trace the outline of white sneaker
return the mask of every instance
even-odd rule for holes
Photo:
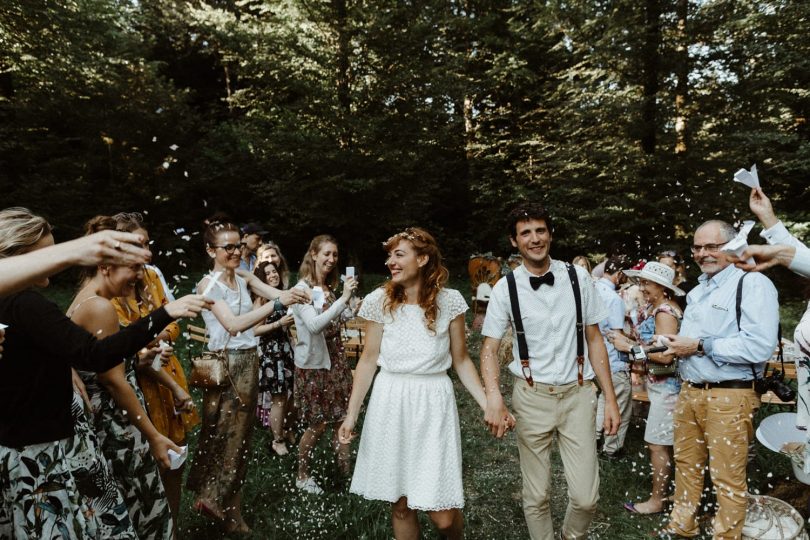
[[[296,487],[308,493],[315,495],[320,495],[324,493],[323,489],[322,489],[311,476],[303,480],[296,480]]]

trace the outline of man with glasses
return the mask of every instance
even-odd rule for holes
[[[667,528],[659,532],[660,537],[696,537],[700,532],[696,517],[704,485],[704,473],[707,464],[716,491],[718,507],[713,523],[713,538],[740,538],[747,507],[746,469],[749,443],[753,434],[752,417],[754,409],[759,406],[759,397],[754,388],[754,380],[762,376],[765,364],[777,345],[779,310],[777,292],[771,281],[760,273],[746,274],[732,264],[720,250],[736,235],[735,229],[724,221],[712,220],[703,224],[696,230],[691,252],[702,273],[698,285],[689,293],[679,336],[667,336],[669,349],[665,353],[680,357],[680,373],[683,383],[674,414],[675,499]]]
[[[523,509],[532,540],[550,540],[553,536],[550,501],[552,491],[550,464],[552,440],[556,436],[568,487],[568,506],[562,528],[563,539],[585,538],[599,498],[599,470],[596,449],[596,392],[591,379],[597,378],[605,397],[604,434],[614,436],[619,428],[620,417],[604,341],[597,324],[608,315],[587,271],[551,258],[552,230],[551,218],[542,205],[524,202],[512,210],[507,218],[511,244],[520,252],[523,262],[513,273],[497,283],[492,291],[482,332],[485,337],[481,354],[481,368],[487,396],[485,420],[494,436],[501,438],[514,421],[505,407],[499,384],[500,368],[497,354],[501,340],[509,327],[513,328],[513,359],[508,368],[514,378],[512,402],[515,413],[523,486]],[[525,336],[526,356],[521,355],[520,333]],[[512,296],[519,306],[519,313],[514,314]]]

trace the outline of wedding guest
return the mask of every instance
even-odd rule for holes
[[[285,423],[293,404],[293,385],[295,368],[292,345],[288,331],[294,320],[292,314],[273,311],[265,321],[254,329],[255,335],[259,337],[259,348],[260,364],[258,388],[259,396],[257,415],[263,427],[271,429],[274,438],[269,448],[278,455],[286,455],[288,451],[286,444]],[[281,284],[281,277],[277,267],[273,262],[265,261],[259,263],[253,273],[268,285],[279,288]],[[258,298],[254,304],[254,308],[261,306],[264,299]]]
[[[187,435],[200,421],[189,393],[185,373],[171,346],[180,335],[180,327],[175,323],[170,323],[139,356],[139,362],[136,368],[136,378],[143,395],[147,411],[156,430],[179,446],[187,445]],[[121,326],[126,327],[170,301],[156,267],[147,265],[142,272],[142,278],[129,296],[112,299]],[[163,469],[160,472],[175,525],[178,518],[184,465],[176,469]],[[144,225],[142,216],[137,213],[122,213],[114,216],[117,230],[131,232],[144,238],[144,246],[149,246],[150,236]],[[161,364],[156,371],[153,366],[156,356]]]
[[[180,448],[157,430],[144,410],[144,400],[135,375],[137,357],[133,357],[103,373],[84,371],[79,372],[88,394],[93,413],[93,427],[105,456],[111,464],[114,478],[122,493],[138,538],[168,539],[173,537],[173,523],[164,488],[159,476],[158,463],[165,467],[169,465],[168,449],[180,453]],[[133,294],[143,276],[143,267],[100,265],[87,269],[80,288],[68,310],[68,315],[74,322],[88,331],[101,337],[119,332],[119,319],[112,301],[115,297],[126,297]],[[117,228],[115,220],[108,216],[97,216],[86,224],[85,229],[88,234]]]
[[[297,342],[295,346],[295,403],[301,419],[307,427],[299,442],[298,470],[296,487],[311,494],[320,494],[324,491],[310,474],[310,462],[312,450],[329,426],[341,422],[345,419],[352,383],[352,375],[346,359],[340,332],[341,316],[357,286],[356,278],[346,277],[341,297],[336,296],[339,272],[337,240],[329,235],[319,235],[312,240],[301,264],[298,283],[294,287],[312,294],[313,303],[296,305],[292,307],[297,333]],[[347,476],[349,472],[349,444],[340,442],[335,428],[334,443],[341,472]]]
[[[265,241],[257,250],[257,263],[268,261],[274,263],[281,277],[281,288],[285,289],[290,286],[289,280],[290,274],[289,266],[286,259],[277,244],[271,241]]]
[[[646,501],[639,503],[628,502],[623,506],[630,512],[644,514],[655,514],[663,511],[672,474],[673,414],[681,386],[674,356],[661,353],[650,353],[643,368],[647,375],[646,386],[650,404],[644,437],[649,449],[652,472],[652,493]],[[645,347],[655,346],[658,336],[678,333],[683,314],[674,297],[684,295],[683,291],[674,285],[675,271],[662,263],[649,262],[640,270],[624,270],[627,276],[636,280],[647,303],[642,321],[636,328],[637,342],[619,333],[612,333],[611,341],[616,349],[628,354],[632,347],[638,345]]]
[[[208,349],[212,351],[224,351],[227,357],[229,378],[227,386],[203,389],[203,416],[198,448],[188,478],[188,487],[196,493],[195,509],[223,522],[226,532],[246,534],[251,532],[241,514],[241,489],[244,483],[253,428],[253,416],[257,401],[257,374],[259,368],[256,339],[252,328],[274,311],[284,311],[284,306],[300,301],[308,301],[307,295],[297,291],[279,291],[264,284],[251,274],[238,275],[242,247],[239,228],[232,223],[212,221],[207,227],[204,234],[206,252],[213,265],[212,273],[201,280],[197,286],[199,292],[210,291],[205,295],[215,302],[210,311],[203,312],[208,338]],[[255,292],[276,299],[254,310],[249,287]]]

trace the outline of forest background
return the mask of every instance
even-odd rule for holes
[[[404,1],[320,0],[59,0],[5,0],[0,8],[0,189],[4,206],[26,205],[50,219],[60,240],[80,234],[82,222],[96,213],[144,210],[159,252],[176,254],[158,262],[171,276],[202,257],[199,236],[186,241],[214,211],[226,211],[239,222],[261,221],[296,265],[310,237],[326,230],[342,240],[344,259],[378,272],[381,266],[380,242],[403,226],[422,225],[433,231],[458,269],[475,252],[509,253],[503,222],[506,208],[525,197],[546,202],[556,219],[555,257],[604,253],[614,244],[635,258],[673,247],[686,254],[692,228],[714,215],[731,221],[749,217],[746,188],[731,181],[735,170],[755,163],[779,214],[800,235],[807,234],[810,164],[810,3],[797,0],[442,0]]]

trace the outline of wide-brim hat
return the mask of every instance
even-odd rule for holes
[[[658,262],[649,262],[640,270],[623,270],[624,274],[631,278],[638,279],[643,279],[654,282],[673,291],[678,296],[684,296],[686,293],[681,289],[672,284],[675,277],[675,271],[670,267]]]

